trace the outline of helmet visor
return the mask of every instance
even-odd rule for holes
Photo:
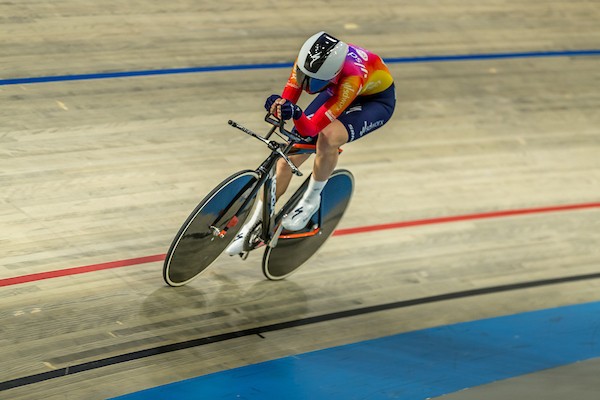
[[[310,77],[303,73],[301,69],[297,67],[296,74],[296,78],[298,83],[301,88],[310,94],[314,94],[322,91],[326,89],[331,82],[328,80],[321,80],[314,78]]]

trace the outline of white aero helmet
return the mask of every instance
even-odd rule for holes
[[[330,84],[330,81],[338,75],[342,68],[348,51],[348,45],[334,37],[322,31],[308,38],[301,48],[297,60],[296,79],[301,88],[312,94],[322,91]]]

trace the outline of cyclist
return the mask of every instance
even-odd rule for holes
[[[387,67],[379,56],[363,48],[343,42],[326,32],[319,32],[312,36],[304,43],[281,95],[273,94],[266,100],[265,109],[279,118],[286,120],[292,119],[297,132],[316,145],[316,156],[307,190],[295,208],[283,220],[283,227],[293,232],[305,227],[320,205],[320,194],[337,163],[339,146],[357,140],[384,125],[391,117],[395,107],[395,91],[393,79]],[[260,199],[255,210],[226,251],[230,255],[241,253],[245,236],[261,217]],[[286,191],[293,173],[284,160],[279,160],[277,167],[277,183],[276,194],[278,198]],[[303,91],[318,95],[304,111],[296,104]],[[296,166],[301,165],[310,155],[303,154],[290,157]]]

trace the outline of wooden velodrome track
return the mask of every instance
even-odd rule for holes
[[[224,178],[239,169],[255,168],[268,152],[260,143],[226,126],[229,118],[261,131],[264,98],[281,90],[289,68],[266,68],[66,80],[12,81],[8,79],[217,66],[291,62],[304,39],[321,28],[389,58],[473,54],[569,51],[600,48],[600,2],[521,0],[380,1],[280,2],[226,0],[218,2],[164,1],[33,1],[0,3],[0,172],[0,316],[0,378],[2,399],[104,398],[269,359],[437,325],[598,300],[600,252],[600,58],[593,56],[518,57],[388,63],[397,81],[398,106],[388,126],[346,148],[339,165],[354,172],[356,193],[339,229],[350,234],[334,236],[313,259],[285,282],[269,282],[262,277],[258,253],[245,260],[223,256],[200,278],[181,288],[167,288],[161,278],[162,257],[177,229],[199,200]],[[231,333],[226,340],[129,360],[131,353]],[[340,318],[321,318],[338,312],[419,299],[414,305]],[[449,222],[439,218],[516,210],[532,211]],[[376,225],[431,219],[433,223],[384,230]],[[254,328],[292,321],[287,327],[260,334],[242,334]],[[502,292],[493,288],[523,283],[532,285]],[[96,271],[79,274],[67,269],[87,266]],[[100,367],[93,362],[108,359],[116,361]],[[293,325],[314,316],[315,323]],[[455,292],[455,298],[430,299]]]

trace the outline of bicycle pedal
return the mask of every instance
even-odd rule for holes
[[[241,252],[243,253],[239,253],[239,255],[242,260],[246,260],[248,258],[249,254],[249,252]]]

